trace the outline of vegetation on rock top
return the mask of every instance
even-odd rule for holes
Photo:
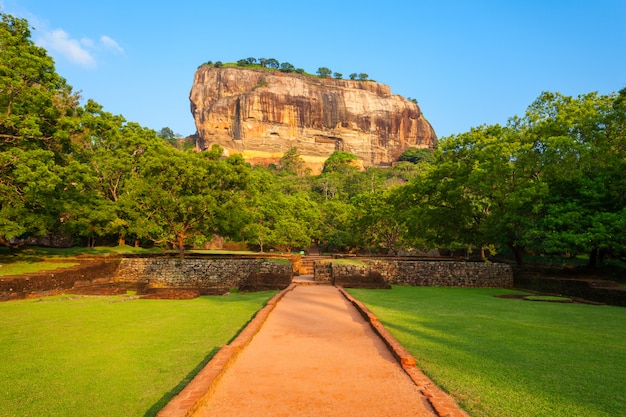
[[[208,61],[199,66],[201,67],[207,65],[219,68],[226,68],[233,67],[254,69],[275,70],[286,73],[296,73],[309,76],[315,76],[306,72],[301,68],[297,68],[292,64],[288,62],[281,63],[277,60],[273,58],[260,58],[248,57],[250,58],[241,59],[234,63],[230,62],[228,63]],[[317,76],[323,78],[332,77],[336,79],[343,79],[343,73],[335,72],[326,67],[319,67],[316,72]],[[348,76],[350,80],[367,81],[374,81],[369,79],[369,75],[365,73],[352,73]]]

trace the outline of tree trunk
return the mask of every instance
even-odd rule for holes
[[[588,264],[587,266],[591,269],[595,269],[597,264],[598,252],[598,248],[593,248],[589,255],[589,259]]]
[[[597,264],[601,265],[604,264],[606,255],[607,255],[607,250],[605,249],[599,249]]]
[[[523,248],[519,246],[512,244],[510,246],[514,253],[515,257],[516,263],[519,267],[523,265]]]
[[[0,237],[0,245],[5,246],[5,247],[13,249],[17,247],[17,246],[10,244],[8,240],[7,241],[4,237]]]
[[[118,246],[124,246],[125,244],[125,237],[124,235],[120,235],[118,239]]]
[[[185,255],[184,254],[185,251],[184,246],[184,237],[181,235],[179,235],[178,240],[179,257],[182,259]]]
[[[481,246],[480,251],[481,260],[485,261],[487,260],[486,258],[486,254],[484,246]]]

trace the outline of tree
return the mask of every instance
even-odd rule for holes
[[[178,136],[168,127],[163,127],[157,134],[157,136],[163,139],[174,139]]]
[[[360,81],[364,81],[368,80],[369,77],[368,74],[364,73],[359,73],[358,77]]]
[[[398,159],[398,161],[406,161],[415,164],[424,163],[431,164],[434,160],[434,150],[427,148],[408,148]]]
[[[164,147],[164,143],[153,130],[142,127],[136,123],[128,122],[120,115],[114,115],[103,110],[102,106],[90,99],[81,113],[81,126],[88,139],[82,153],[83,160],[91,169],[97,181],[95,185],[101,198],[100,205],[104,201],[109,213],[109,221],[106,227],[100,228],[104,235],[110,235],[117,236],[119,245],[125,245],[127,236],[131,235],[132,219],[139,217],[131,210],[131,206],[120,201],[123,196],[128,192],[127,186],[132,177],[138,175],[142,155],[153,149],[157,150]],[[86,211],[80,210],[76,215],[72,217],[72,221],[80,221],[77,215]],[[97,211],[97,206],[92,208]]]
[[[342,79],[343,75],[343,74],[338,72],[334,72],[333,77],[336,79]]]
[[[626,142],[624,138],[624,110],[619,103],[624,96],[624,89],[618,95],[600,96],[596,93],[585,94],[575,98],[555,93],[544,92],[528,109],[524,118],[516,120],[541,164],[544,178],[551,188],[542,215],[542,219],[535,232],[538,243],[537,249],[547,254],[589,254],[589,266],[595,267],[599,254],[608,253],[617,254],[626,249],[624,245],[624,219],[625,196],[623,191],[626,184],[623,173],[625,169]]]
[[[272,175],[267,169],[257,167],[251,170],[246,190],[245,201],[245,209],[246,223],[242,230],[242,235],[247,243],[258,245],[261,252],[264,252],[266,243],[271,240],[272,226],[275,220],[273,207],[274,197],[272,190],[274,185]]]
[[[28,22],[24,19],[15,18],[10,15],[0,14],[1,19],[0,26],[0,151],[17,146],[23,149],[46,149],[54,152],[57,157],[70,151],[72,146],[72,124],[70,120],[78,104],[78,97],[64,79],[57,74],[53,62],[44,49],[37,46],[32,42]]]
[[[245,59],[246,64],[249,65],[254,65],[256,62],[257,61],[256,58],[252,57],[249,57]]]
[[[356,73],[351,73],[349,76],[350,80],[356,80],[358,76],[358,74]]]
[[[280,65],[279,61],[273,58],[271,58],[266,61],[266,66],[267,68],[278,69]]]
[[[161,138],[167,143],[172,146],[176,148],[179,148],[179,143],[180,135],[176,134],[168,127],[163,127],[158,133],[157,131],[157,136]]]
[[[2,198],[0,202],[0,244],[4,246],[12,246],[11,239],[29,235],[39,236],[47,233],[50,229],[50,224],[56,220],[50,203],[54,199],[57,188],[63,181],[55,170],[54,155],[51,151],[38,149],[32,150],[24,150],[17,147],[0,153],[0,194]]]
[[[424,235],[433,247],[454,248],[466,247],[483,249],[493,245],[509,246],[516,255],[517,262],[521,264],[524,248],[531,245],[533,230],[539,218],[543,203],[548,190],[547,185],[539,178],[537,166],[513,129],[496,125],[474,128],[469,132],[447,138],[439,143],[440,149],[436,162],[429,171],[411,181],[405,191],[405,204],[414,207],[406,217],[411,235]]]
[[[390,199],[391,193],[390,189],[378,192],[361,194],[352,201],[355,208],[355,216],[353,220],[353,229],[357,236],[357,242],[362,245],[370,249],[377,251],[381,249],[390,254],[396,255],[398,253],[400,240],[406,235],[406,227],[397,209]]]
[[[357,232],[354,228],[355,206],[349,202],[346,202],[339,199],[326,199],[319,204],[321,215],[321,220],[318,232],[318,239],[323,246],[329,251],[349,251],[357,247]]]
[[[328,68],[324,67],[320,67],[316,72],[320,78],[324,78],[329,77],[332,73],[332,71]]]
[[[178,249],[180,257],[184,257],[185,245],[192,244],[198,245],[218,234],[228,236],[235,233],[235,229],[241,226],[238,222],[242,208],[242,191],[245,187],[248,169],[241,156],[237,155],[224,160],[211,159],[217,152],[208,153],[182,152],[169,148],[162,148],[157,151],[148,152],[142,156],[140,175],[133,177],[128,194],[128,200],[134,203],[136,212],[142,213],[151,224],[148,228],[154,241],[171,244]]]
[[[78,97],[64,79],[57,74],[53,62],[44,49],[37,46],[32,42],[28,21],[0,13],[0,196],[0,244],[7,246],[13,238],[43,234],[58,231],[62,214],[65,189],[73,187],[72,183],[63,187],[63,167],[72,162],[75,152],[81,149],[75,113],[78,108]]]
[[[242,228],[246,241],[258,245],[262,252],[267,245],[291,251],[295,247],[308,247],[319,226],[319,210],[316,204],[305,191],[284,192],[284,185],[282,181],[285,177],[272,176],[266,169],[255,168],[250,176],[247,190],[242,205],[246,207],[245,217],[247,222]]]
[[[343,151],[334,151],[325,162],[322,172],[325,173],[339,173],[344,174],[352,172],[358,169],[355,165],[358,159],[356,155]]]
[[[280,65],[280,71],[283,72],[289,73],[290,72],[294,72],[295,70],[295,68],[291,63],[285,62]]]
[[[292,147],[282,156],[279,162],[278,168],[279,172],[291,175],[300,175],[303,171],[304,165],[304,161],[298,152],[296,147]]]
[[[275,195],[276,219],[273,225],[273,233],[271,234],[269,243],[274,246],[284,247],[287,252],[291,252],[294,247],[304,248],[310,246],[312,240],[318,227],[320,218],[319,211],[316,204],[312,201],[308,195],[304,193],[299,193],[295,194],[282,196],[279,194]]]

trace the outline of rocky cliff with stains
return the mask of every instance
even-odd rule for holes
[[[205,64],[197,70],[190,94],[191,110],[196,123],[198,147],[205,150],[216,143],[223,147],[227,154],[240,153],[251,163],[266,164],[277,162],[285,152],[294,146],[312,171],[319,171],[327,157],[337,149],[356,154],[363,166],[382,166],[391,164],[406,150],[412,147],[435,148],[437,139],[434,130],[425,118],[417,104],[393,93],[388,86],[371,81],[358,81],[316,77],[300,74],[275,71],[235,68],[218,68]]]

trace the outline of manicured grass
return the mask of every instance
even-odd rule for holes
[[[451,394],[472,416],[505,417],[583,417],[626,416],[626,309],[620,307],[540,302],[498,298],[493,295],[506,294],[508,290],[411,287],[394,287],[391,291],[350,289],[350,293],[363,302],[416,358],[419,367],[442,388]]]
[[[193,250],[189,250],[185,252],[188,253],[206,254],[210,255],[212,254],[219,255],[234,255],[255,254],[260,254],[260,252],[248,251],[236,251],[228,250],[210,249],[206,250],[202,249],[197,249]]]
[[[148,249],[136,248],[129,246],[117,246],[113,247],[103,247],[87,248],[83,247],[59,248],[30,247],[11,251],[6,248],[0,248],[0,276],[15,275],[65,268],[78,265],[83,260],[102,255],[120,254],[153,253],[161,253],[162,249]]]
[[[79,262],[51,262],[43,260],[35,261],[29,261],[21,260],[8,263],[0,263],[0,276],[17,275],[59,269],[79,265]]]
[[[524,297],[525,300],[534,301],[560,302],[572,302],[571,298],[558,296],[538,295],[531,295]]]
[[[331,261],[324,261],[327,263],[331,263],[339,265],[343,265],[362,266],[366,266],[367,264],[361,260],[357,259],[343,258],[345,259],[334,259]]]
[[[202,297],[192,300],[147,300],[133,299],[127,296],[97,297],[64,296],[0,303],[0,416],[154,416],[202,367],[219,348],[228,342],[275,292],[261,292],[217,297]]]

